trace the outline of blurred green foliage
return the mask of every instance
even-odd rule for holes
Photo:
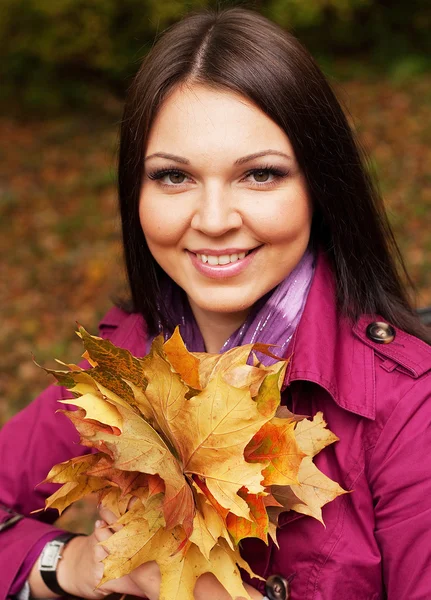
[[[430,66],[431,46],[431,3],[427,0],[301,0],[255,0],[250,2],[199,0],[0,0],[0,102],[18,107],[53,110],[66,107],[99,106],[104,93],[108,90],[121,97],[140,60],[151,45],[156,34],[191,10],[208,7],[239,5],[258,10],[295,33],[317,57],[323,66],[330,71],[347,58],[350,71],[358,61],[374,72],[384,70],[399,79],[422,72]]]

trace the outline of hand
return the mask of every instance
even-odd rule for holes
[[[96,589],[103,575],[103,559],[107,554],[103,547],[97,544],[109,538],[112,534],[106,522],[100,520],[96,522],[92,535],[73,538],[65,547],[63,557],[59,563],[57,571],[57,578],[60,585],[68,594],[91,600],[98,600],[112,593],[117,593],[145,597],[139,587],[127,576],[111,581]]]
[[[139,591],[133,595],[144,597],[150,600],[158,600],[160,588],[161,578],[160,569],[155,561],[150,561],[140,566],[133,571],[126,577],[116,581],[121,581],[126,578]],[[115,525],[117,518],[108,508],[100,507],[99,516],[103,519],[104,527],[96,528],[95,533],[99,542],[103,542],[111,536],[113,531],[117,531],[122,527]],[[134,497],[129,504],[128,508],[129,510],[136,500]],[[108,554],[100,547],[103,552],[102,559]]]
[[[105,522],[98,521],[93,533],[88,536],[81,536],[71,539],[63,550],[63,556],[57,566],[57,579],[60,585],[68,594],[91,600],[98,600],[111,593],[127,594],[141,597],[145,597],[138,585],[128,576],[109,582],[100,588],[96,589],[102,577],[103,571],[103,559],[107,554],[103,547],[97,544],[109,538],[113,534]],[[28,579],[32,598],[53,598],[58,596],[48,588],[43,581],[39,571],[38,561],[36,561],[31,571]]]
[[[129,577],[138,587],[141,592],[141,596],[143,592],[148,600],[158,600],[160,588],[161,578],[160,570],[155,560],[142,565],[130,573]],[[227,593],[225,589],[212,573],[206,573],[198,579],[195,587],[194,596],[195,600],[231,600],[231,596]],[[103,508],[100,511],[100,515],[114,530],[118,530],[115,526],[116,517],[112,512]],[[250,596],[254,600],[258,600],[263,598],[262,594],[247,584],[244,584]],[[103,530],[104,539],[108,538],[110,534],[106,534],[106,529],[96,532],[100,534]],[[132,499],[129,508],[134,503]],[[238,597],[236,600],[245,600]]]

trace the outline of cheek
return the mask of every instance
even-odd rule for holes
[[[256,226],[260,239],[272,245],[288,243],[299,241],[308,240],[311,225],[312,215],[312,207],[307,194],[302,189],[296,193],[281,196],[278,198],[269,198],[262,207],[255,219]]]
[[[164,246],[168,246],[176,244],[181,238],[187,226],[187,219],[186,215],[181,213],[173,203],[168,204],[162,201],[156,196],[149,198],[142,194],[140,199],[139,210],[140,221],[143,232],[148,243]]]

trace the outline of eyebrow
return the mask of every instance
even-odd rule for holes
[[[258,152],[239,158],[235,160],[234,165],[241,165],[246,163],[256,158],[257,158],[269,155],[275,155],[284,157],[290,160],[293,160],[293,157],[285,153],[275,150],[269,149]],[[146,157],[144,160],[147,161],[155,157],[165,158],[183,164],[190,164],[190,161],[186,158],[172,154],[162,152],[158,152]]]

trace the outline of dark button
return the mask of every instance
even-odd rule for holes
[[[289,600],[290,596],[289,585],[288,581],[283,577],[279,575],[272,575],[267,579],[265,587],[265,594],[269,600]]]
[[[391,343],[394,339],[396,334],[395,330],[392,326],[385,322],[373,322],[368,325],[366,332],[367,337],[376,343],[385,344]]]

